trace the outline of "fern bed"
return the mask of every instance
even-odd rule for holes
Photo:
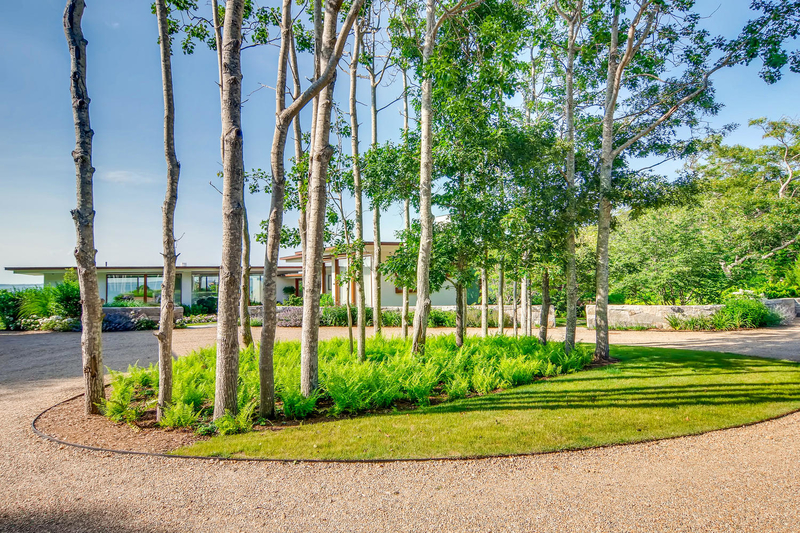
[[[461,348],[456,347],[454,335],[433,337],[428,341],[425,356],[411,356],[409,341],[377,337],[368,339],[366,349],[367,359],[363,364],[350,354],[347,339],[335,339],[320,343],[320,388],[315,395],[305,399],[300,392],[300,346],[298,342],[276,342],[274,354],[276,395],[278,399],[278,418],[272,421],[255,419],[259,394],[258,349],[251,347],[240,352],[240,372],[238,392],[238,412],[212,422],[216,353],[213,345],[175,360],[174,367],[173,405],[167,409],[161,425],[168,428],[193,428],[202,435],[243,433],[251,430],[254,425],[292,424],[304,419],[327,420],[331,418],[421,407],[526,384],[542,378],[575,372],[585,367],[591,360],[591,352],[580,346],[569,355],[564,354],[563,344],[557,343],[541,346],[535,338],[492,337],[467,339]],[[131,366],[126,374],[112,372],[112,393],[103,406],[105,414],[114,421],[135,425],[153,405],[157,396],[158,370],[152,365],[146,368]]]

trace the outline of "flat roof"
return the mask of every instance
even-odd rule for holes
[[[21,274],[37,274],[47,272],[58,272],[76,268],[75,266],[64,266],[60,267],[5,267],[5,271],[10,271]],[[163,265],[158,266],[98,266],[95,268],[99,271],[163,271]],[[220,266],[205,266],[177,265],[176,270],[203,271],[219,271]],[[298,266],[284,265],[278,265],[278,272],[296,272],[299,268]],[[263,272],[263,266],[257,265],[251,267],[251,271]]]

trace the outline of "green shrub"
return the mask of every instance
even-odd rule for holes
[[[444,311],[436,309],[431,309],[428,318],[428,327],[456,327],[456,315],[454,311]]]
[[[199,413],[195,412],[193,406],[182,402],[178,402],[168,407],[164,412],[159,424],[161,427],[174,428],[180,428],[193,426],[199,421]]]
[[[493,391],[500,387],[502,382],[500,374],[494,369],[490,367],[480,367],[472,374],[472,387],[478,394],[485,394]]]
[[[464,398],[469,391],[470,387],[470,380],[468,376],[463,373],[457,373],[448,380],[445,384],[445,391],[447,394],[449,399],[455,399]]]
[[[19,298],[19,293],[15,291],[4,290],[0,290],[0,329],[4,330],[13,329],[16,321]]]
[[[284,298],[282,305],[285,306],[303,306],[303,301],[302,297],[292,294]]]
[[[333,296],[329,293],[323,293],[320,297],[320,307],[324,307],[335,306]]]
[[[287,390],[279,393],[278,395],[283,403],[283,412],[286,417],[292,419],[301,419],[306,417],[313,412],[316,406],[319,396],[314,394],[307,398],[302,395],[299,390]]]

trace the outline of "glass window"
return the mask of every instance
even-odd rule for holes
[[[192,303],[196,303],[198,300],[206,298],[212,298],[216,299],[218,293],[219,283],[219,275],[196,275],[192,277]]]
[[[262,302],[263,279],[262,275],[250,275],[250,302],[256,305],[260,305]]]
[[[159,272],[150,274],[108,274],[106,278],[107,299],[108,303],[119,302],[136,302],[142,305],[159,305],[163,277]],[[174,299],[178,306],[181,301],[181,274],[176,275],[175,295]]]

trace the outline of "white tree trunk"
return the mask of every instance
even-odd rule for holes
[[[505,328],[504,324],[505,316],[504,289],[504,266],[502,260],[498,266],[498,279],[499,277],[498,286],[498,334],[504,335]]]
[[[512,319],[512,324],[513,334],[516,338],[518,334],[518,321],[517,317],[518,309],[517,301],[518,285],[518,281],[514,279],[513,287],[512,304],[513,308]]]
[[[421,148],[420,159],[420,219],[421,227],[420,244],[417,269],[417,300],[413,324],[412,349],[413,353],[423,353],[426,339],[427,323],[431,305],[430,294],[430,266],[433,234],[432,195],[433,149],[432,128],[433,113],[432,106],[432,79],[426,70],[432,55],[435,41],[436,13],[436,0],[426,0],[426,27],[422,58],[423,68],[423,76],[421,88],[420,109]]]
[[[482,334],[484,337],[488,336],[488,302],[489,298],[488,291],[488,269],[484,266],[481,270],[481,324]]]
[[[84,384],[84,406],[86,414],[100,414],[100,403],[104,398],[104,379],[102,359],[102,327],[103,315],[96,272],[94,237],[94,225],[92,147],[93,132],[90,125],[89,108],[90,101],[86,85],[86,43],[81,26],[85,4],[83,0],[69,0],[65,8],[63,23],[71,60],[70,81],[73,117],[75,126],[76,146],[72,154],[76,168],[77,207],[71,213],[76,228],[77,242],[74,253],[76,260],[82,307],[82,325],[81,344]]]
[[[366,310],[364,271],[364,252],[363,243],[364,239],[363,220],[363,195],[359,156],[359,129],[357,107],[358,62],[360,57],[361,35],[361,29],[359,24],[354,25],[354,41],[350,67],[350,94],[349,105],[351,121],[351,148],[353,161],[352,166],[355,203],[355,236],[357,243],[355,262],[359,266],[356,273],[357,341],[357,356],[359,361],[365,361],[366,325]]]
[[[465,326],[466,318],[465,314],[464,291],[464,286],[460,283],[455,283],[456,301],[456,347],[462,347],[464,340]]]
[[[301,338],[301,393],[307,398],[318,388],[318,353],[321,279],[324,245],[324,232],[327,191],[327,169],[334,150],[329,143],[331,114],[333,105],[334,80],[333,80],[319,92],[318,104],[316,112],[316,129],[311,152],[311,173],[309,183],[307,242],[306,258],[304,270],[303,320]],[[336,38],[338,12],[337,5],[329,3],[326,8],[323,32],[320,63],[326,65],[333,54]]]
[[[251,326],[251,317],[249,312],[250,298],[250,275],[251,271],[250,256],[250,237],[246,203],[243,196],[242,206],[242,218],[243,222],[242,233],[242,271],[240,297],[240,323],[243,346],[251,346],[253,342]],[[243,195],[247,194],[243,189]]]
[[[403,339],[408,339],[408,328],[409,322],[408,318],[409,308],[409,291],[408,287],[402,287],[402,312],[401,321],[402,335]],[[404,134],[408,135],[409,127],[409,115],[408,84],[407,71],[403,68],[403,102]],[[406,197],[403,204],[404,228],[406,232],[410,231],[411,224],[410,219],[410,200]]]
[[[542,281],[542,301],[540,315],[540,320],[539,341],[542,345],[546,345],[548,340],[547,333],[549,317],[549,310],[551,302],[550,293],[550,288],[549,273],[548,269],[544,269]]]
[[[168,26],[168,11],[163,0],[156,0],[155,4],[158,23],[160,47],[164,108],[164,141],[167,170],[167,186],[162,211],[163,268],[159,328],[156,335],[159,343],[159,382],[157,408],[157,420],[161,420],[165,410],[172,402],[172,338],[174,322],[174,298],[176,274],[176,259],[174,229],[174,215],[177,199],[180,166],[176,155],[174,133],[174,102],[171,63],[171,45]]]
[[[521,288],[521,323],[522,335],[525,336],[531,335],[528,324],[529,309],[529,300],[528,277],[524,276],[522,279]]]
[[[237,396],[239,353],[238,326],[241,275],[243,211],[243,187],[244,179],[243,156],[243,136],[241,128],[241,31],[244,0],[230,0],[226,5],[223,41],[223,62],[224,72],[222,117],[224,136],[223,181],[223,200],[222,204],[223,222],[217,333],[217,358],[215,391],[214,420],[229,412],[235,414],[237,410]]]

